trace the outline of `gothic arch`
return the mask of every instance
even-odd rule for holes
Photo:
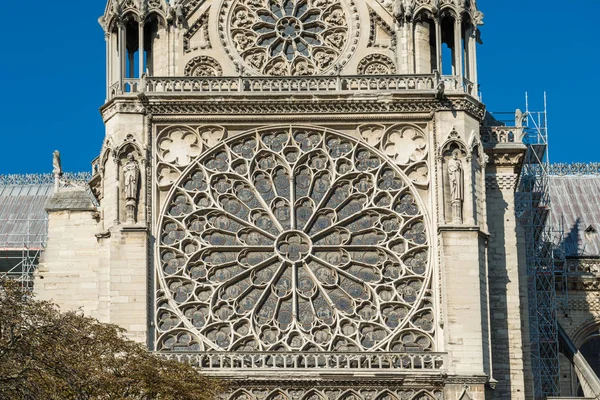
[[[236,391],[231,395],[230,395],[228,400],[249,400],[253,399],[253,395],[251,394],[247,391],[243,389],[240,389]]]
[[[302,397],[302,400],[327,400],[326,397],[325,397],[315,389],[312,389]]]
[[[341,394],[338,398],[338,400],[360,400],[363,398],[362,397],[359,393],[355,391],[350,389]]]
[[[281,390],[277,389],[269,394],[265,399],[266,400],[290,400],[290,397],[285,393]]]
[[[398,400],[398,397],[394,395],[391,391],[387,390],[385,390],[385,391],[379,394],[375,399],[376,400]]]
[[[414,395],[411,400],[437,400],[437,397],[435,396],[431,393],[425,390],[421,390]]]
[[[591,337],[600,332],[600,317],[593,317],[588,319],[578,326],[573,332],[572,336],[572,340],[575,345],[578,349]]]

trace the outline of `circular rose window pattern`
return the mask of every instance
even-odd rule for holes
[[[171,191],[160,223],[156,325],[158,330],[157,349],[163,351],[386,351],[393,352],[434,350],[434,321],[430,287],[431,273],[427,222],[422,212],[421,203],[406,177],[378,152],[353,138],[317,128],[301,127],[283,127],[260,130],[238,136],[211,149],[194,162]]]
[[[317,74],[334,66],[344,51],[349,40],[349,31],[347,14],[339,0],[234,0],[225,3],[230,9],[228,20],[223,20],[222,29],[229,32],[231,44],[225,43],[227,48],[233,47],[239,56],[251,70],[261,74],[280,76]]]

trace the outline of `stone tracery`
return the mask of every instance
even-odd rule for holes
[[[248,68],[256,72],[274,76],[297,75],[313,75],[332,68],[342,55],[349,41],[348,15],[338,0],[234,0],[231,6],[231,16],[225,27],[221,27],[227,32],[232,45],[226,44],[235,50]]]
[[[429,290],[430,275],[427,224],[409,180],[377,152],[353,139],[316,128],[288,127],[252,132],[218,145],[191,164],[170,194],[170,201],[161,222],[159,284],[157,306],[158,350],[185,351],[206,350],[251,351],[433,351],[434,320]]]

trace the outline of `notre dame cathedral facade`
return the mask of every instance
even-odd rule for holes
[[[41,298],[53,299],[64,308],[82,308],[88,315],[124,327],[132,338],[147,343],[149,350],[199,366],[204,373],[230,382],[222,400],[411,400],[531,398],[527,321],[527,294],[520,233],[515,217],[515,188],[524,151],[518,128],[481,135],[485,109],[478,96],[477,51],[483,17],[474,0],[179,0],[111,0],[100,22],[105,32],[107,99],[101,111],[107,129],[101,152],[93,163],[92,202],[77,188],[57,190],[49,203],[49,241],[36,276],[35,288]]]

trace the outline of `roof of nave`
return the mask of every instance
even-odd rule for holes
[[[591,257],[600,256],[600,163],[589,163],[587,164],[554,164],[550,170],[549,182],[551,207],[551,221],[554,228],[564,228],[564,243],[567,256]]]
[[[33,249],[40,249],[45,245],[47,234],[47,215],[46,210],[47,204],[54,194],[54,176],[50,174],[31,174],[27,175],[0,175],[0,251],[28,248]],[[65,182],[79,182],[89,180],[89,173],[64,174],[61,180]],[[87,202],[91,204],[91,199]]]

